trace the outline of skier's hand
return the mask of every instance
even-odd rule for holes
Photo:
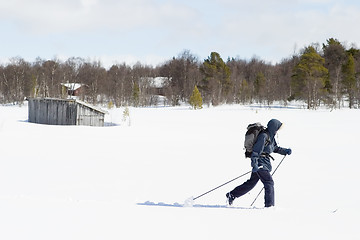
[[[292,151],[289,147],[288,149],[285,150],[285,154],[287,155],[291,155]]]

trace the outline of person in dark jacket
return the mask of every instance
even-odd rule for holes
[[[253,151],[251,155],[251,159],[252,173],[250,179],[226,194],[229,206],[233,204],[234,199],[239,197],[245,194],[255,187],[259,180],[263,183],[265,191],[265,207],[270,207],[275,205],[274,198],[274,182],[272,177],[270,173],[272,170],[271,162],[271,158],[270,154],[274,152],[283,155],[290,155],[292,152],[290,148],[283,148],[278,146],[275,140],[275,136],[278,130],[281,128],[282,124],[279,120],[273,119],[268,122],[266,132],[260,133],[253,147]]]

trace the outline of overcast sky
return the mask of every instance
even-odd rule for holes
[[[218,52],[225,61],[229,57],[250,59],[254,56],[269,62],[276,63],[298,51],[305,46],[314,43],[325,43],[327,39],[332,37],[349,45],[354,44],[360,48],[360,1],[356,0],[236,0],[0,0],[0,62],[3,64],[8,62],[10,58],[19,56],[28,61],[34,61],[38,57],[45,59],[57,59],[65,60],[70,57],[80,57],[93,60],[100,60],[105,67],[118,63],[133,64],[137,61],[155,66],[176,56],[184,50],[189,50],[201,60],[206,59],[212,51]]]

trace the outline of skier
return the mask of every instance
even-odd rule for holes
[[[281,128],[282,124],[278,119],[273,119],[268,122],[267,127],[267,131],[260,133],[253,147],[253,151],[251,155],[251,159],[252,173],[250,179],[226,194],[226,197],[229,205],[232,205],[234,199],[243,195],[252,190],[260,179],[263,184],[265,191],[265,207],[270,207],[274,206],[274,182],[272,177],[270,173],[272,169],[271,162],[270,158],[273,158],[269,155],[273,152],[283,155],[290,155],[292,152],[290,148],[282,148],[278,146],[275,140],[275,136],[278,130]]]

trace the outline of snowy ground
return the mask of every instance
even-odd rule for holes
[[[360,211],[360,199],[358,170],[360,166],[358,152],[360,110],[326,110],[310,111],[294,107],[282,108],[276,107],[270,108],[251,106],[225,106],[194,111],[187,107],[130,109],[130,125],[122,121],[124,109],[112,109],[106,119],[108,127],[60,126],[39,125],[27,122],[27,106],[0,106],[0,239],[9,240],[57,240],[167,239],[287,239],[359,239],[358,230]],[[277,136],[279,145],[292,148],[294,154],[287,156],[275,175],[276,208],[269,209],[247,209],[262,187],[260,183],[252,192],[234,201],[234,208],[225,208],[225,193],[246,180],[246,176],[196,200],[196,207],[181,207],[185,200],[192,196],[197,196],[250,170],[249,159],[244,159],[242,145],[247,124],[258,121],[264,124],[273,117],[283,122],[284,126]],[[254,205],[258,208],[263,207],[263,194]],[[275,155],[276,161],[272,164],[275,168],[283,156]]]

